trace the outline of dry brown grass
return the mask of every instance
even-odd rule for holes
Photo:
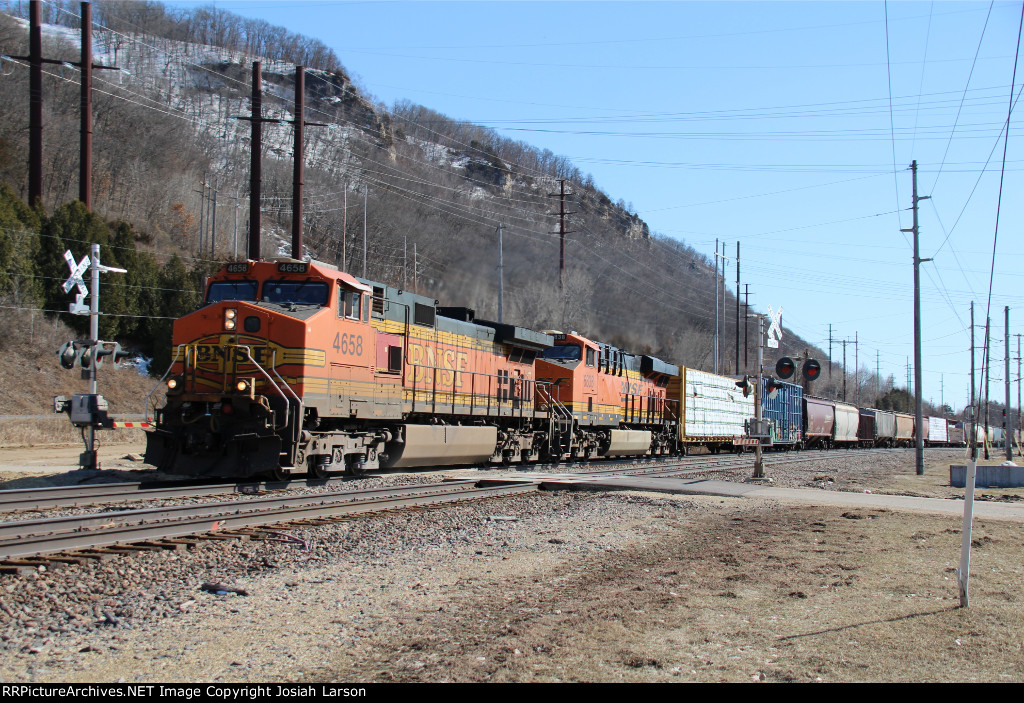
[[[81,378],[80,369],[67,370],[60,366],[56,352],[63,343],[76,338],[75,333],[58,320],[47,319],[37,312],[32,313],[14,310],[0,316],[0,415],[51,415],[53,396],[88,393],[88,381]],[[157,380],[141,374],[132,367],[115,368],[109,363],[98,369],[98,392],[108,401],[110,413],[114,415],[141,415],[144,409],[143,399],[157,384]],[[38,419],[0,418],[0,447],[80,443],[80,431],[71,426],[66,414]],[[136,441],[140,435],[137,430],[118,430],[103,432],[103,441],[113,443]]]

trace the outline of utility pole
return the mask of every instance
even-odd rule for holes
[[[924,460],[923,456],[924,440],[922,430],[923,426],[922,391],[923,378],[921,364],[921,320],[920,297],[920,264],[931,259],[921,259],[919,255],[919,241],[918,204],[920,200],[929,199],[931,196],[918,196],[917,189],[917,163],[915,159],[910,166],[912,173],[912,199],[913,225],[911,229],[902,229],[901,232],[913,232],[913,267],[914,289],[914,345],[915,387],[915,406],[916,438],[915,442],[916,460],[916,475],[924,475]]]
[[[845,403],[847,395],[847,376],[846,347],[848,340],[842,340],[843,350],[843,365],[842,363],[843,373],[842,398]]]
[[[251,122],[250,163],[250,207],[247,258],[253,260],[261,260],[261,233],[262,127],[262,123],[281,123],[278,119],[262,117],[262,81],[261,62],[255,60],[252,64],[252,94],[251,99],[252,107],[251,116],[236,118]]]
[[[739,375],[739,355],[740,343],[739,339],[740,305],[739,295],[740,289],[740,244],[737,240],[736,247],[736,325],[735,336],[736,340],[735,351],[735,373]]]
[[[566,229],[566,216],[576,213],[566,211],[565,207],[566,191],[565,187],[566,183],[565,179],[559,179],[560,189],[559,193],[548,193],[549,197],[559,197],[559,229],[558,233],[560,238],[559,271],[559,281],[560,291],[564,291],[565,277],[565,235],[571,232]]]
[[[1017,377],[1018,392],[1017,397],[1018,402],[1017,411],[1017,415],[1018,421],[1015,426],[1019,429],[1024,425],[1022,416],[1021,397],[1021,334],[1017,334],[1017,358],[1016,356],[1018,374]],[[1018,455],[1022,455],[1022,449],[1020,441],[1018,441]]]
[[[759,433],[762,417],[761,399],[763,376],[764,318],[758,315],[757,362],[757,378],[754,397],[755,422]],[[765,478],[763,463],[763,452],[760,437],[755,447],[755,463],[753,475],[753,479],[761,479]]]
[[[721,356],[721,332],[725,324],[719,325],[720,315],[720,308],[722,311],[721,317],[724,323],[724,287],[725,265],[728,259],[725,255],[725,249],[726,243],[722,241],[722,250],[719,254],[718,247],[718,240],[716,237],[715,260],[715,269],[716,267],[715,280],[716,304],[714,350],[713,358],[714,362],[714,373],[719,373],[720,363],[723,367]],[[718,270],[718,259],[722,258],[722,269],[721,284],[723,288],[721,299],[721,306],[719,303],[719,288],[720,284]]]
[[[718,374],[719,326],[719,299],[718,276],[718,247],[719,241],[716,237],[714,261],[715,269],[715,279],[714,283],[715,289],[715,328],[713,340],[713,369],[714,373]]]
[[[985,406],[985,411],[984,430],[985,434],[984,449],[984,459],[989,460],[989,439],[990,415],[990,370],[992,358],[990,344],[990,335],[991,319],[987,315],[986,320],[985,339],[982,365],[985,378],[984,400]]]
[[[859,348],[858,333],[856,330],[854,343],[855,347],[855,373],[854,377],[855,389],[855,404],[859,406]]]
[[[201,185],[201,190],[193,191],[201,194],[200,213],[200,219],[197,246],[197,256],[201,257],[205,249],[204,240],[205,242],[205,224],[206,202],[206,190],[207,186],[205,174]]]
[[[832,325],[830,322],[829,327],[829,350],[828,354],[829,360],[829,377],[831,381],[832,375],[832,362],[831,358],[832,350]]]
[[[744,318],[744,368],[745,372],[749,369],[748,356],[748,333],[749,311],[749,284],[744,284],[744,309],[746,314]]]
[[[42,56],[41,13],[39,0],[31,0],[30,5],[30,83],[29,176],[29,207],[35,207],[40,203],[42,196],[42,142],[43,138],[42,67],[44,60]]]
[[[880,397],[880,359],[879,350],[876,349],[876,386],[875,407],[877,407],[877,404]]]
[[[261,259],[260,245],[261,231],[261,177],[262,135],[262,83],[261,64],[258,60],[252,63],[252,113],[251,117],[250,194],[250,227],[248,249],[248,258],[254,260]]]
[[[295,73],[295,104],[293,125],[294,129],[293,184],[292,251],[292,258],[302,260],[304,247],[303,238],[304,158],[304,127],[309,126],[327,126],[321,123],[305,122],[305,101],[304,97],[305,89],[305,66],[296,66]]]
[[[974,353],[975,349],[974,330],[975,332],[974,315],[974,303],[972,300],[970,308],[970,326],[971,342],[970,346],[971,368],[970,397],[971,419],[971,438],[970,443],[972,460],[976,459],[977,448],[976,445],[976,433],[975,426],[978,412],[975,403],[976,391],[975,384],[976,374]]]
[[[498,299],[497,304],[498,323],[503,323],[503,254],[502,231],[502,223],[499,222],[497,229],[498,251],[498,263],[497,267],[498,273]]]
[[[341,264],[341,270],[347,272],[347,261],[346,257],[347,237],[347,195],[348,189],[347,178],[343,183],[343,222],[342,241]]]
[[[1009,340],[1010,336],[1009,329],[1009,306],[1004,307],[1005,317],[1005,401],[1006,425],[1004,428],[1004,434],[1005,454],[1008,461],[1012,460],[1013,456],[1013,441],[1014,436],[1013,431],[1014,426],[1010,398],[1010,353]]]
[[[363,221],[363,254],[362,277],[366,280],[367,274],[367,216],[368,194],[368,186],[364,183],[364,205],[363,212],[364,216]]]
[[[210,221],[211,225],[210,232],[210,258],[215,259],[216,228],[217,198],[216,177],[211,186],[211,199],[210,208],[211,214]]]
[[[293,197],[292,228],[292,258],[302,260],[304,247],[303,236],[304,149],[305,107],[304,93],[305,78],[305,67],[300,65],[295,67],[295,105],[293,125],[294,134],[293,159]]]
[[[93,130],[92,107],[92,69],[117,69],[112,66],[95,65],[92,61],[92,22],[91,3],[81,2],[81,62],[68,62],[42,57],[41,5],[40,0],[31,0],[29,4],[29,55],[11,57],[29,62],[29,175],[28,200],[30,208],[36,206],[42,197],[43,137],[43,64],[69,65],[78,67],[81,71],[80,100],[80,156],[79,199],[88,209],[92,210],[92,140]]]

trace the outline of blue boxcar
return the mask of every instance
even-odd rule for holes
[[[802,429],[803,417],[802,406],[803,390],[800,385],[779,381],[775,381],[781,385],[772,393],[768,394],[766,378],[762,382],[762,414],[764,419],[768,420],[772,444],[784,447],[799,444],[802,440]]]

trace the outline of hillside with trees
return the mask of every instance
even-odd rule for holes
[[[565,158],[407,101],[385,107],[352,81],[335,53],[317,41],[213,7],[177,11],[146,0],[94,1],[94,49],[97,62],[120,69],[94,72],[94,213],[77,203],[79,94],[77,70],[47,65],[44,83],[44,198],[36,209],[27,208],[28,65],[24,61],[6,61],[0,83],[0,182],[0,303],[9,309],[39,309],[73,327],[84,320],[65,313],[69,298],[59,286],[68,275],[62,253],[69,248],[80,258],[92,241],[103,245],[103,263],[128,269],[129,275],[103,284],[104,336],[115,337],[152,358],[158,374],[168,355],[170,320],[197,306],[203,277],[223,262],[245,255],[250,146],[249,121],[252,61],[262,61],[264,115],[283,123],[264,126],[261,248],[265,256],[289,256],[292,203],[292,128],[295,64],[306,65],[307,120],[325,125],[305,130],[305,256],[335,264],[355,274],[476,310],[479,317],[497,318],[497,228],[503,228],[504,319],[535,329],[570,329],[628,349],[697,368],[711,369],[716,276],[714,264],[683,242],[653,233],[628,204],[609,195]],[[78,61],[78,2],[45,3],[44,56]],[[11,2],[0,16],[0,45],[8,56],[28,54],[27,2]],[[858,384],[862,405],[894,388],[891,380],[848,369],[847,385]],[[735,297],[726,292],[722,370],[735,371]],[[566,274],[559,277],[558,197],[563,181],[567,194]],[[814,394],[835,396],[843,384],[838,366],[833,378],[819,380]],[[808,345],[787,330],[781,353],[801,354]]]

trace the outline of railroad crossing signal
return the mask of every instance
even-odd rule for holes
[[[83,394],[83,398],[101,399],[97,391],[97,370],[106,356],[113,356],[116,365],[128,355],[115,343],[98,340],[99,310],[99,274],[111,272],[128,273],[125,269],[103,266],[100,262],[100,244],[92,243],[89,255],[76,264],[70,250],[65,250],[64,257],[72,273],[63,285],[65,292],[71,292],[72,288],[77,288],[76,301],[68,306],[71,313],[90,316],[90,341],[67,342],[58,352],[60,363],[67,369],[73,368],[77,362],[82,368],[82,377],[89,380],[89,394]],[[84,469],[94,469],[98,467],[95,437],[95,430],[104,424],[87,423],[88,435],[83,431],[86,450],[80,456],[80,466]],[[87,269],[91,270],[92,290],[85,285],[83,275]],[[90,306],[85,306],[84,300],[86,296],[90,296]]]
[[[66,293],[70,292],[72,288],[77,286],[78,291],[75,302],[69,305],[69,310],[71,313],[81,315],[89,313],[89,308],[83,302],[89,291],[84,282],[82,275],[90,266],[90,257],[86,256],[80,262],[76,264],[70,250],[65,250],[64,257],[68,264],[71,271],[71,276],[63,283],[63,288]]]
[[[776,364],[776,372],[780,379],[788,379],[795,373],[796,365],[792,359],[787,357],[781,357]]]
[[[810,381],[817,380],[821,372],[821,365],[817,360],[811,359],[807,359],[804,363],[802,369],[802,374],[805,380]]]
[[[119,343],[102,341],[94,343],[78,340],[66,342],[57,352],[62,367],[69,370],[78,365],[87,370],[93,367],[100,368],[107,357],[111,357],[115,367],[119,367],[123,361],[131,355],[128,351],[122,349]]]
[[[768,306],[768,315],[771,321],[767,333],[767,340],[766,345],[770,348],[778,348],[782,335],[781,321],[782,311],[781,305],[777,313],[774,312],[770,304]]]

